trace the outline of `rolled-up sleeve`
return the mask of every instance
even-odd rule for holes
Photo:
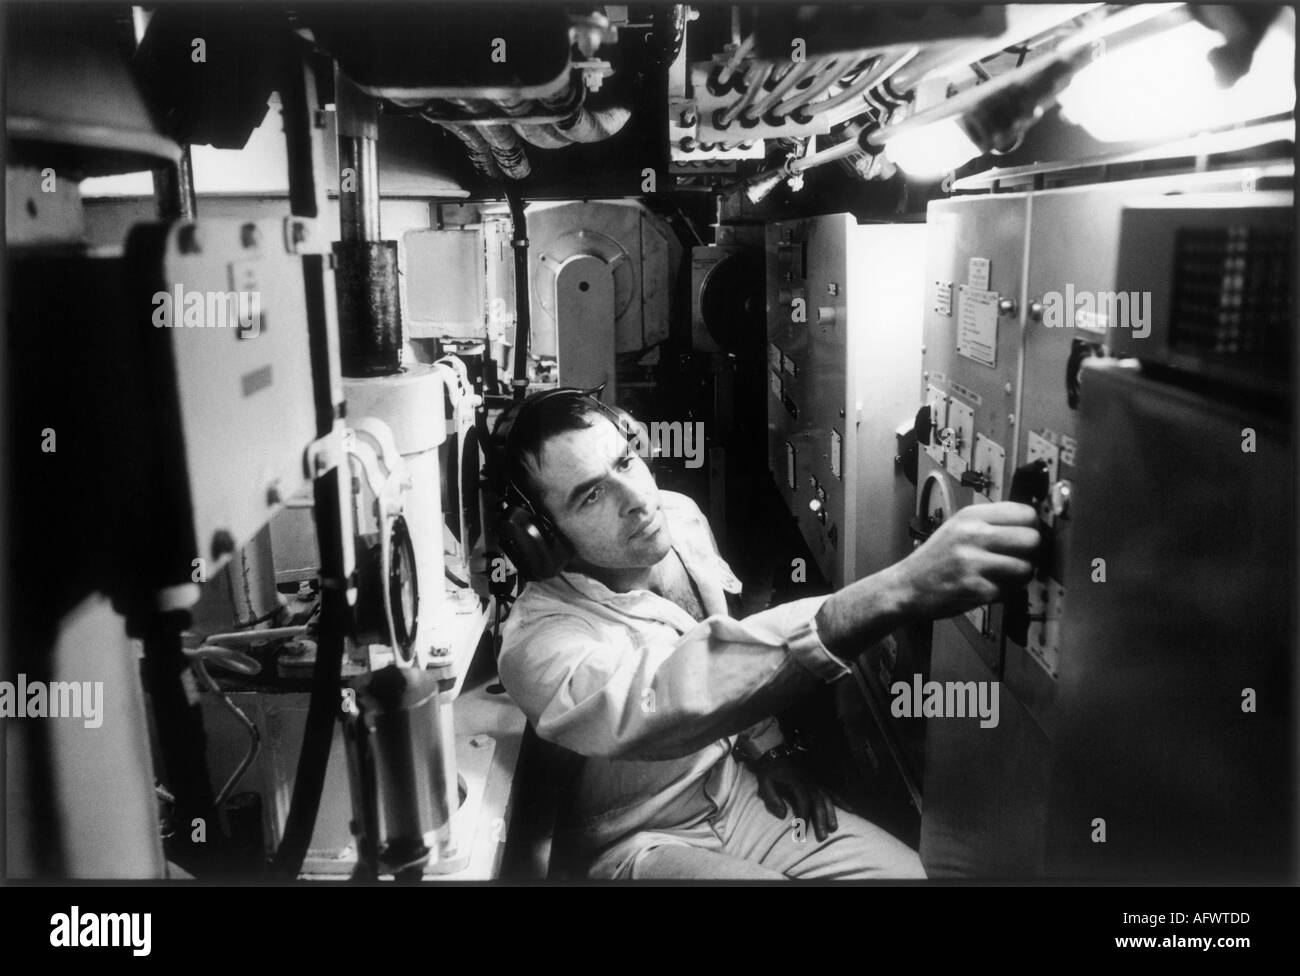
[[[553,613],[508,626],[500,660],[500,679],[542,737],[586,756],[647,760],[670,759],[688,755],[724,737],[741,733],[797,700],[823,682],[834,680],[849,672],[821,643],[812,620],[826,597],[797,600],[739,620],[721,615],[708,617],[680,637],[665,627],[666,639],[656,641],[647,630],[602,625],[577,614]]]

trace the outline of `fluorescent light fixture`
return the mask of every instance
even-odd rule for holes
[[[1064,116],[1102,142],[1155,140],[1196,133],[1240,122],[1292,111],[1295,104],[1295,53],[1293,12],[1285,10],[1265,35],[1255,52],[1251,70],[1229,89],[1219,88],[1208,54],[1224,42],[1217,32],[1192,21],[1158,35],[1110,50],[1079,72],[1058,98]]]

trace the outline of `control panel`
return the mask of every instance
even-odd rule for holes
[[[1136,201],[1183,198],[1191,185],[1186,175],[1026,192],[951,198],[930,204],[924,306],[923,358],[915,432],[920,446],[917,504],[911,527],[914,541],[923,541],[940,521],[927,502],[926,479],[943,478],[952,500],[944,514],[972,503],[1006,500],[1024,501],[1037,507],[1043,543],[1030,585],[1002,603],[955,619],[963,637],[1044,728],[1049,729],[1063,653],[1059,638],[1068,598],[1063,582],[1071,543],[1071,501],[1080,463],[1077,423],[1090,360],[1143,353],[1157,315],[1151,297],[1167,292],[1169,255],[1140,259],[1131,248],[1125,264],[1116,262],[1123,217]],[[1230,202],[1244,213],[1243,172],[1225,171],[1194,177],[1196,190],[1237,192]],[[1260,193],[1258,208],[1272,202],[1274,194]],[[1189,199],[1212,199],[1210,192]]]
[[[915,429],[919,449],[917,507],[911,528],[914,541],[919,544],[959,508],[974,503],[1005,499],[1017,425],[1016,410],[1019,374],[1025,229],[1029,208],[1027,194],[1009,194],[991,198],[961,198],[933,202],[929,209],[929,245],[926,261],[921,385],[918,392],[922,402]],[[1002,606],[980,607],[939,626],[955,627],[993,673],[1001,671]],[[947,501],[940,507],[933,502],[940,495]]]
[[[1021,379],[1014,446],[1014,470],[1027,472],[1031,502],[1037,506],[1044,542],[1036,570],[1023,602],[1009,601],[1014,616],[1005,628],[1003,681],[1049,733],[1055,722],[1054,707],[1063,660],[1070,650],[1061,644],[1062,625],[1070,596],[1065,587],[1066,569],[1074,547],[1072,498],[1084,459],[1078,444],[1081,403],[1088,395],[1088,362],[1145,350],[1156,308],[1152,300],[1158,289],[1144,272],[1144,265],[1155,270],[1165,249],[1154,248],[1144,258],[1131,253],[1121,261],[1118,253],[1125,210],[1136,199],[1183,199],[1194,185],[1215,189],[1241,188],[1243,174],[1226,171],[1197,176],[1161,177],[1041,191],[1030,194],[1027,225],[1026,298]],[[1156,275],[1162,288],[1167,274]]]

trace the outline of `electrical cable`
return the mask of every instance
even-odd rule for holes
[[[809,114],[816,116],[848,102],[866,92],[868,88],[877,83],[883,73],[883,59],[877,58],[870,66],[862,72],[841,92],[828,99],[808,106]]]
[[[255,627],[272,619],[280,614],[284,607],[278,604],[276,607],[250,621],[236,621],[233,625],[233,629],[238,630],[245,630]]]
[[[324,784],[338,708],[342,669],[350,611],[345,590],[337,586],[325,586],[321,594],[321,619],[308,713],[289,809],[281,840],[272,863],[272,874],[283,880],[293,880],[301,869],[313,834]],[[335,467],[315,480],[314,488],[319,524],[338,525],[343,521],[339,511],[339,468]],[[337,567],[330,565],[321,567],[326,579],[335,578]]]
[[[879,105],[879,98],[873,99],[872,94],[876,87],[892,78],[897,72],[916,58],[920,51],[920,47],[912,47],[886,65],[882,62],[870,70],[873,76],[870,86],[864,94],[868,102]],[[838,110],[830,121],[832,127],[856,116],[862,111],[857,105],[835,106]],[[814,109],[815,115],[829,111],[829,106],[823,105]]]
[[[818,72],[813,82],[807,87],[787,97],[772,108],[771,114],[780,118],[784,118],[794,111],[822,94],[843,77],[846,70],[855,58],[850,55],[848,58],[834,57],[827,59],[826,66]]]
[[[732,74],[754,44],[755,34],[749,34],[733,52],[725,65],[719,72],[717,80],[719,85],[726,85],[730,80]]]
[[[774,105],[796,84],[816,66],[822,64],[825,59],[816,62],[808,61],[792,64],[785,72],[772,90],[765,95],[759,102],[749,108],[746,115],[741,118],[742,124],[748,119],[752,121],[761,121],[762,116]]]
[[[220,808],[249,769],[260,751],[260,733],[256,725],[248,717],[218,685],[208,670],[202,657],[196,655],[190,659],[191,669],[196,675],[207,690],[218,697],[222,703],[244,727],[249,736],[250,742],[248,750],[240,763],[218,793],[213,802],[214,808]]]
[[[715,120],[715,128],[722,129],[732,124],[735,120],[755,99],[773,70],[773,65],[769,63],[762,64],[754,63],[746,72],[746,90],[739,99],[729,107],[718,111]]]

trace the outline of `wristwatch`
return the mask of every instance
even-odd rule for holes
[[[796,746],[789,743],[782,743],[770,749],[759,757],[755,762],[756,765],[772,760],[788,759],[796,755],[799,750]]]

